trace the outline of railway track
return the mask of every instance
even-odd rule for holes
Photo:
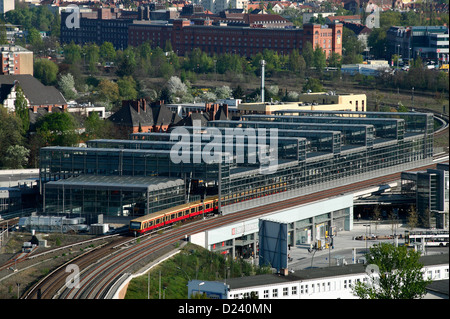
[[[132,267],[137,263],[150,258],[161,250],[190,235],[246,219],[265,215],[279,210],[328,198],[351,192],[379,184],[399,180],[401,173],[392,174],[331,189],[326,192],[313,193],[274,203],[237,212],[223,216],[218,216],[185,224],[181,227],[173,228],[168,231],[141,237],[139,241],[133,239],[121,237],[115,244],[106,245],[82,256],[62,266],[57,270],[42,280],[25,295],[24,299],[34,299],[38,298],[47,299],[53,298],[66,299],[104,299],[112,286],[124,273],[133,272]],[[66,268],[69,263],[77,265],[80,270],[79,287],[67,287],[66,278],[70,275],[66,272]],[[431,164],[414,170],[423,170],[433,167],[437,164]],[[127,243],[128,247],[122,246]]]
[[[66,267],[70,264],[76,264],[81,269],[90,265],[95,260],[101,259],[110,254],[111,248],[121,244],[127,240],[127,238],[119,237],[110,242],[103,244],[93,249],[87,251],[79,256],[60,266],[40,281],[25,293],[23,299],[51,299],[56,293],[58,289],[66,284],[66,281],[69,274],[66,270]]]

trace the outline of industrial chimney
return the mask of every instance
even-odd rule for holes
[[[265,60],[262,60],[260,61],[261,65],[261,100],[263,104],[265,102],[264,93],[264,79],[265,67],[266,63]]]

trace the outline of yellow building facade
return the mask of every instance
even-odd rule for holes
[[[344,111],[366,111],[367,107],[366,94],[342,94],[336,95],[336,94],[320,92],[321,93],[309,93],[301,94],[298,102],[269,102],[241,103],[238,107],[239,112],[242,114],[271,114],[276,111],[287,110],[321,110]]]

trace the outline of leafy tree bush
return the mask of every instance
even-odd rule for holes
[[[57,83],[58,67],[55,63],[47,59],[36,59],[34,63],[34,77],[41,81],[44,85],[53,85]]]
[[[419,262],[420,252],[412,250],[408,250],[406,246],[402,246],[396,247],[390,243],[381,243],[372,247],[366,257],[371,267],[375,271],[367,283],[361,282],[357,282],[353,289],[354,294],[360,298],[365,299],[414,299],[423,297],[426,293],[426,286],[432,281],[425,279],[422,269],[423,265]]]

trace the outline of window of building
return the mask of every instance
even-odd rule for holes
[[[272,292],[272,296],[273,298],[277,298],[278,296],[278,289],[273,289]]]
[[[293,295],[297,295],[297,286],[293,286],[291,290],[291,294]]]
[[[264,299],[265,299],[269,298],[269,290],[264,290]]]
[[[288,287],[284,287],[283,290],[283,296],[288,296]]]

